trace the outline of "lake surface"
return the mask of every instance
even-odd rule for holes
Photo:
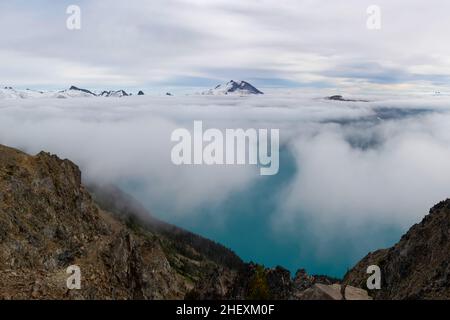
[[[288,186],[298,169],[294,158],[287,148],[283,148],[280,153],[280,170],[277,175],[261,177],[254,183],[243,191],[231,194],[226,200],[214,206],[206,206],[195,212],[188,212],[181,216],[165,215],[170,207],[167,203],[153,199],[149,200],[148,196],[139,188],[140,183],[136,181],[129,181],[122,184],[122,188],[134,196],[148,208],[153,214],[161,219],[194,232],[224,245],[236,252],[242,259],[248,262],[253,261],[269,267],[280,265],[290,270],[293,275],[299,268],[304,268],[311,274],[324,274],[337,277],[342,277],[346,271],[369,252],[378,249],[388,247],[397,242],[405,230],[389,225],[370,225],[349,235],[344,233],[334,237],[332,242],[328,242],[328,247],[324,249],[322,244],[317,244],[317,234],[310,231],[310,220],[300,218],[293,227],[296,232],[279,230],[274,230],[273,223],[274,213],[278,210],[281,192]]]

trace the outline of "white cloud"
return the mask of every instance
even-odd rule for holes
[[[236,0],[216,1],[157,0],[153,1],[135,0],[132,4],[121,1],[79,1],[82,12],[82,31],[70,31],[65,28],[66,2],[56,4],[42,0],[31,5],[17,4],[3,4],[0,13],[0,26],[4,32],[0,46],[2,72],[0,80],[4,84],[59,86],[72,82],[88,86],[142,86],[174,81],[178,78],[195,77],[225,80],[231,73],[247,79],[261,78],[290,80],[315,85],[319,83],[332,87],[370,86],[381,80],[373,75],[384,74],[383,80],[401,89],[406,83],[416,89],[425,90],[435,87],[443,87],[449,76],[450,63],[446,58],[450,53],[450,45],[447,40],[447,32],[450,28],[449,12],[450,4],[445,1],[378,1],[382,14],[382,28],[379,32],[366,29],[366,9],[373,2],[352,0],[347,2],[283,1],[266,0],[248,3]],[[374,64],[376,70],[353,69],[362,62]],[[351,75],[347,72],[349,68],[355,71]],[[403,77],[392,81],[400,73]]]
[[[347,254],[354,260],[369,248],[377,247],[385,235],[377,235],[375,231],[387,227],[405,229],[419,220],[433,204],[448,197],[450,186],[450,113],[448,96],[418,96],[406,99],[399,96],[373,96],[370,103],[327,101],[318,96],[299,94],[293,91],[283,94],[267,94],[262,97],[196,96],[103,98],[0,100],[0,143],[23,149],[31,154],[45,150],[73,160],[82,168],[84,178],[90,181],[120,183],[128,182],[130,189],[154,214],[167,220],[181,219],[205,219],[203,208],[209,208],[208,218],[219,224],[234,214],[227,211],[228,216],[214,216],[215,208],[220,208],[235,192],[245,192],[258,187],[259,170],[252,166],[234,167],[174,166],[170,158],[172,130],[179,127],[192,128],[194,120],[202,120],[205,128],[280,128],[281,143],[293,156],[293,164],[286,164],[287,154],[282,152],[280,172],[287,166],[297,167],[297,172],[289,172],[283,184],[273,190],[278,201],[271,216],[274,235],[312,241],[307,248],[319,259],[331,259],[334,241],[356,241],[348,246]],[[249,207],[249,214],[256,214]]]
[[[183,214],[193,208],[220,203],[231,192],[248,187],[258,176],[256,168],[175,167],[170,160],[170,133],[177,127],[192,128],[193,120],[202,120],[207,127],[224,128],[280,128],[282,143],[292,150],[299,170],[292,185],[284,191],[286,204],[279,209],[282,215],[277,218],[281,223],[305,212],[319,220],[347,219],[353,223],[375,219],[408,225],[423,213],[435,202],[445,197],[450,185],[450,135],[447,130],[450,119],[448,115],[447,97],[425,97],[407,100],[378,97],[378,101],[369,103],[352,103],[332,102],[314,97],[290,93],[286,95],[269,95],[244,99],[237,97],[131,97],[119,99],[86,98],[62,100],[52,99],[0,101],[0,142],[21,148],[34,153],[44,149],[72,159],[81,165],[87,178],[113,182],[135,178],[143,181],[152,199],[165,199],[171,203],[174,213]],[[381,106],[413,112],[419,107],[425,110],[436,110],[440,113],[418,114],[410,118],[386,121],[376,124],[361,122],[360,119],[376,119]],[[398,115],[390,111],[389,118]]]

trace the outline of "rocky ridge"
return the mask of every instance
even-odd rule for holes
[[[367,267],[371,265],[379,265],[381,272],[381,290],[370,290],[371,295],[376,299],[450,299],[450,198],[435,205],[420,223],[416,224],[391,248],[379,250],[370,253],[345,275],[342,283],[366,289]]]

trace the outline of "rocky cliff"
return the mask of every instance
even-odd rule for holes
[[[124,195],[118,192],[98,195],[101,205],[93,200],[91,195],[81,183],[81,173],[77,166],[68,160],[62,160],[55,156],[42,152],[34,157],[10,148],[0,146],[0,298],[31,299],[182,299],[206,273],[219,267],[223,268],[223,276],[233,277],[235,270],[243,263],[234,253],[215,243],[164,223],[150,220],[142,224],[138,221],[141,208],[130,206],[125,200],[121,206],[117,205]],[[76,265],[81,268],[82,290],[68,290],[66,286],[66,267]],[[102,206],[110,208],[112,212],[106,211]]]
[[[431,209],[429,213],[420,223],[413,226],[401,239],[398,243],[391,248],[380,250],[370,253],[345,275],[344,283],[366,289],[366,279],[370,276],[366,273],[368,265],[376,265],[380,267],[381,273],[381,290],[371,290],[370,294],[377,299],[450,299],[450,199],[439,203]]]

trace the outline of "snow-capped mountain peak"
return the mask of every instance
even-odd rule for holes
[[[129,94],[123,90],[119,90],[115,91],[103,91],[100,95],[100,96],[107,97],[122,97],[131,95]]]
[[[85,97],[94,97],[97,95],[96,94],[86,89],[82,89],[75,86],[71,86],[70,88],[65,90],[59,91],[53,94],[53,97],[60,98],[66,98]]]
[[[208,95],[227,95],[232,94],[241,95],[264,94],[262,92],[249,83],[245,81],[236,81],[232,80],[226,83],[218,85],[213,89],[203,92],[203,94]]]

